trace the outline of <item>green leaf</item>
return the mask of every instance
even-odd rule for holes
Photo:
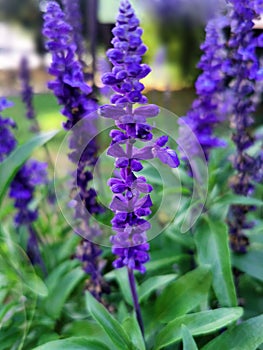
[[[34,271],[30,272],[32,273],[26,273],[25,275],[21,274],[21,278],[26,286],[32,291],[36,294],[42,297],[46,297],[48,294],[48,289],[44,282],[43,282],[39,276],[38,277]]]
[[[145,343],[139,326],[136,318],[135,315],[134,315],[127,318],[126,319],[123,323],[123,326],[127,333],[130,335],[131,339],[132,342],[135,347],[135,349],[141,350],[145,350]]]
[[[105,307],[101,304],[88,292],[86,294],[86,303],[88,310],[93,318],[98,322],[108,335],[112,341],[117,347],[117,349],[132,349],[132,345],[130,340],[127,334],[123,328],[113,316],[107,311]]]
[[[203,266],[198,268],[193,271],[189,272],[164,289],[164,290],[157,300],[156,306],[155,310],[156,318],[164,322],[168,322],[176,317],[184,314],[192,310],[206,300],[209,289],[211,285],[211,276],[210,267]]]
[[[127,273],[127,269],[116,269],[114,272],[116,276],[117,281],[122,293],[123,297],[125,300],[129,305],[133,305],[130,287],[129,284]]]
[[[188,328],[184,325],[182,325],[181,330],[181,332],[183,340],[183,350],[198,350],[198,348]]]
[[[45,309],[48,315],[54,319],[58,319],[59,318],[64,305],[67,299],[74,289],[83,278],[86,274],[80,268],[76,268],[65,275],[59,280],[58,280],[55,288],[49,292],[48,298],[45,301]]]
[[[152,277],[148,279],[143,283],[141,285],[138,289],[139,301],[141,302],[148,298],[150,294],[157,290],[161,288],[163,288],[168,284],[175,280],[177,276],[176,274],[167,274],[169,275],[158,276]]]
[[[50,132],[42,133],[36,136],[29,141],[25,144],[17,148],[5,161],[0,164],[0,203],[1,203],[10,183],[14,177],[16,173],[20,168],[27,160],[30,157],[34,150],[42,146],[50,140],[56,135],[57,135],[58,131],[52,131]]]
[[[230,252],[228,238],[228,230],[227,225],[219,221],[214,221],[207,219],[207,221],[203,220],[201,224],[198,225],[197,232],[195,236],[197,247],[199,264],[207,264],[211,266],[213,276],[213,280],[212,282],[214,291],[221,306],[229,307],[237,305],[237,301],[231,266]]]
[[[97,340],[91,340],[86,337],[74,337],[66,339],[53,341],[52,341],[45,344],[32,349],[33,350],[86,350],[90,349],[95,350],[105,350],[110,349],[107,345]]]
[[[241,271],[246,273],[251,276],[263,281],[263,263],[262,265],[263,257],[263,252],[261,251],[251,250],[246,253],[247,254],[240,255],[234,254],[232,255],[232,259],[233,265]]]
[[[225,308],[191,314],[182,316],[167,324],[159,333],[156,339],[156,344],[154,349],[157,350],[174,343],[180,340],[182,337],[181,327],[184,325],[188,328],[192,335],[201,335],[210,333],[222,328],[231,323],[235,321],[241,317],[243,312],[242,308],[236,307],[238,308]],[[213,349],[224,349],[224,347],[216,347]],[[226,347],[225,349],[230,349]]]
[[[201,349],[204,350],[226,349],[231,350],[256,350],[263,342],[263,331],[262,333],[263,325],[263,315],[250,319],[228,330],[210,342],[205,346]]]
[[[232,205],[236,205],[261,206],[263,205],[263,201],[252,197],[240,196],[232,194],[231,195],[230,193],[223,196],[217,198],[214,203],[216,203],[221,206]]]
[[[158,259],[151,261],[146,265],[147,267],[147,271],[150,272],[158,270],[163,268],[167,266],[170,266],[186,258],[188,258],[188,255],[184,254],[180,254],[182,255],[177,255],[170,257]]]

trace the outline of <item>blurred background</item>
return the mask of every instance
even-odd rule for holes
[[[144,80],[150,101],[165,107],[178,115],[184,115],[190,106],[194,98],[194,82],[200,72],[196,67],[201,54],[200,45],[205,37],[205,27],[209,19],[224,10],[225,0],[132,0],[133,4],[141,21],[144,32],[144,40],[149,49],[145,57],[145,61],[152,66],[152,73]],[[46,6],[47,0],[0,0],[0,95],[10,97],[17,103],[12,116],[16,120],[22,116],[23,106],[17,97],[20,91],[19,78],[19,67],[21,59],[25,54],[28,59],[31,71],[32,85],[36,94],[35,106],[42,129],[48,129],[59,126],[63,118],[58,113],[59,109],[53,96],[47,90],[46,83],[50,78],[47,73],[50,58],[45,50],[44,39],[41,33],[42,25],[42,17]],[[105,55],[105,51],[109,48],[112,36],[111,31],[113,27],[119,4],[119,0],[80,0],[82,16],[82,32],[85,43],[85,62],[91,73],[95,68],[94,82],[96,87],[101,89],[100,75],[111,69]],[[21,127],[20,134],[22,138],[26,137]]]

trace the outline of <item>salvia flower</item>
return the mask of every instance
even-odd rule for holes
[[[26,57],[23,57],[20,64],[20,75],[19,73],[21,84],[21,96],[26,108],[26,117],[30,120],[35,119],[35,113],[33,103],[33,90],[30,84],[30,74],[29,65],[28,61]]]
[[[220,16],[210,20],[206,28],[206,38],[201,47],[203,53],[198,66],[203,72],[195,82],[196,92],[198,96],[192,105],[192,107],[185,117],[181,119],[190,127],[197,138],[204,152],[207,160],[209,157],[210,151],[214,148],[225,146],[225,142],[214,135],[215,128],[226,119],[231,107],[231,93],[226,91],[227,76],[224,70],[225,62],[227,58],[226,41],[224,33],[224,29],[228,26],[229,22],[226,17]],[[191,140],[185,140],[182,144],[189,145],[191,154],[195,154],[195,150],[191,145]],[[184,127],[180,127],[180,139],[184,140],[186,136],[184,132]]]
[[[64,10],[65,8],[66,19],[67,21],[71,26],[73,30],[73,40],[76,45],[76,52],[80,61],[82,61],[83,56],[84,52],[83,42],[82,29],[82,19],[80,7],[80,1],[78,0],[63,0]]]
[[[4,110],[13,106],[13,103],[9,101],[5,98],[0,98],[0,163],[1,162],[14,150],[17,144],[17,142],[14,136],[12,131],[16,126],[15,122],[10,118],[4,118],[1,114]]]
[[[139,21],[135,14],[129,2],[122,0],[116,26],[113,30],[114,37],[112,41],[114,48],[107,51],[107,55],[113,66],[112,72],[104,74],[102,78],[103,84],[111,86],[115,93],[110,101],[114,104],[100,107],[100,116],[113,119],[117,128],[112,130],[110,134],[112,141],[107,154],[115,158],[115,175],[108,183],[113,193],[113,197],[110,207],[115,214],[111,224],[116,234],[111,237],[112,249],[113,253],[118,256],[114,263],[114,268],[120,268],[126,266],[131,270],[137,270],[142,273],[146,272],[145,264],[149,259],[149,245],[147,241],[147,231],[152,227],[147,219],[151,212],[152,201],[150,195],[153,189],[145,177],[138,174],[143,168],[142,161],[151,159],[158,158],[164,163],[174,168],[178,167],[179,161],[175,152],[166,146],[168,140],[168,136],[163,136],[153,141],[152,127],[148,123],[148,118],[156,117],[159,113],[159,108],[155,105],[146,105],[133,109],[135,103],[146,104],[148,99],[143,95],[144,86],[141,81],[150,71],[150,67],[142,63],[142,57],[147,49],[141,40],[142,30],[139,26]],[[141,148],[134,147],[137,141],[145,142],[145,146]]]
[[[262,84],[257,83],[263,79],[262,70],[257,52],[258,48],[263,46],[263,34],[257,33],[253,29],[254,24],[253,20],[257,18],[262,10],[259,5],[262,1],[256,0],[248,2],[244,0],[230,0],[229,11],[231,36],[228,44],[230,53],[229,58],[229,63],[226,69],[228,76],[231,77],[231,88],[233,92],[233,101],[232,99],[233,110],[231,118],[231,125],[233,129],[233,140],[236,146],[236,154],[234,158],[233,164],[237,174],[231,179],[231,186],[236,194],[245,196],[249,196],[253,193],[254,189],[253,181],[261,181],[263,177],[263,172],[262,153],[258,156],[254,157],[249,154],[248,150],[254,143],[254,138],[250,132],[250,128],[254,121],[253,116],[257,106],[255,97],[259,93],[258,89]],[[230,234],[231,246],[234,251],[240,253],[245,253],[249,242],[244,230],[253,227],[253,223],[247,221],[247,215],[254,207],[242,205],[233,205],[230,209],[228,220],[230,228]]]
[[[55,1],[50,1],[47,6],[47,10],[44,16],[44,24],[43,33],[48,39],[46,43],[47,48],[52,55],[52,62],[48,72],[56,78],[49,83],[49,88],[53,91],[59,102],[63,106],[62,113],[68,120],[64,123],[64,127],[67,131],[73,129],[69,144],[70,152],[69,157],[72,163],[76,165],[76,181],[78,188],[78,195],[81,199],[83,206],[79,205],[75,207],[75,218],[81,223],[78,228],[78,233],[81,233],[85,239],[79,249],[83,254],[77,254],[78,258],[84,263],[84,270],[90,274],[93,288],[89,288],[93,293],[96,298],[100,300],[101,294],[98,287],[101,281],[101,273],[98,265],[99,261],[98,257],[101,253],[100,249],[92,243],[93,236],[100,234],[99,229],[96,227],[95,231],[91,228],[87,219],[87,211],[91,214],[97,214],[102,212],[103,208],[98,204],[96,191],[89,186],[93,176],[91,171],[97,161],[97,154],[98,150],[95,138],[89,143],[79,159],[79,151],[82,147],[83,141],[87,139],[87,135],[92,136],[96,136],[96,129],[92,121],[89,117],[89,114],[97,109],[97,101],[91,96],[92,90],[85,82],[82,65],[76,56],[77,52],[77,46],[74,40],[74,31],[70,23],[67,23],[66,17],[60,6]],[[67,0],[68,11],[71,3]],[[78,121],[82,121],[81,125],[78,125]]]
[[[29,160],[18,172],[15,177],[11,184],[10,189],[10,197],[14,199],[15,203],[15,208],[17,209],[17,213],[15,217],[15,221],[16,225],[29,225],[36,221],[38,217],[38,209],[36,208],[32,209],[31,206],[33,200],[36,187],[42,184],[45,184],[47,180],[47,174],[46,172],[47,164],[34,160]]]

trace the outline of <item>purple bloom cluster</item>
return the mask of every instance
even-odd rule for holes
[[[17,144],[16,140],[12,132],[12,129],[16,127],[15,123],[12,119],[8,118],[4,118],[1,114],[2,111],[13,106],[13,103],[9,101],[5,98],[0,98],[0,162],[2,162],[15,148]]]
[[[150,193],[154,189],[147,182],[145,177],[136,175],[144,168],[140,161],[158,158],[164,163],[174,168],[178,167],[179,161],[176,152],[165,146],[168,141],[168,136],[163,136],[153,141],[152,127],[147,122],[147,118],[156,117],[159,113],[159,108],[154,105],[146,105],[133,109],[133,105],[137,102],[146,104],[147,98],[141,94],[145,86],[139,81],[150,72],[150,68],[142,63],[142,57],[147,49],[141,39],[142,30],[131,6],[128,1],[122,0],[116,26],[113,30],[114,37],[113,41],[114,49],[108,50],[107,54],[109,59],[114,65],[112,72],[105,74],[102,78],[103,83],[111,86],[115,93],[110,101],[116,105],[105,105],[100,108],[100,114],[104,117],[113,119],[117,128],[111,131],[110,135],[112,139],[111,145],[108,150],[108,154],[115,158],[116,175],[108,181],[113,193],[113,199],[109,208],[116,214],[111,222],[116,235],[111,236],[112,250],[118,257],[114,264],[115,269],[125,266],[132,270],[136,269],[143,273],[147,270],[144,265],[149,259],[147,237],[147,231],[152,227],[146,217],[150,215],[152,203]],[[137,140],[147,143],[145,147],[139,148],[134,146]]]
[[[15,207],[18,211],[15,217],[15,223],[18,225],[29,225],[36,221],[38,217],[38,208],[32,209],[31,204],[34,197],[35,188],[40,185],[46,183],[47,177],[46,169],[48,164],[33,160],[29,160],[18,172],[15,177],[11,184],[10,189],[10,197],[15,200]]]
[[[30,74],[27,57],[23,57],[21,61],[20,68],[21,91],[22,100],[24,103],[26,107],[26,117],[31,120],[35,118],[35,113],[33,105],[33,90],[31,86],[30,85]]]
[[[64,124],[64,128],[69,131],[77,122],[98,108],[96,102],[90,95],[92,90],[85,82],[81,63],[77,60],[75,56],[77,48],[73,40],[73,29],[66,21],[65,15],[56,1],[50,1],[47,6],[47,10],[44,16],[44,24],[43,33],[48,39],[46,43],[46,48],[52,55],[52,62],[49,71],[50,74],[56,77],[56,79],[48,83],[48,87],[53,91],[58,100],[59,104],[64,106],[61,112],[68,120]]]
[[[107,56],[113,65],[114,66],[112,72],[104,74],[101,81],[106,85],[111,86],[116,93],[111,97],[111,103],[115,104],[132,103],[147,103],[147,98],[141,94],[144,87],[140,80],[148,75],[151,70],[149,66],[145,64],[142,64],[142,57],[147,50],[147,48],[143,43],[141,37],[143,31],[139,26],[139,20],[135,15],[134,11],[128,1],[121,1],[120,10],[117,20],[116,26],[113,30],[114,38],[112,41],[114,48],[107,51]]]
[[[52,1],[47,4],[47,11],[44,17],[44,26],[43,33],[48,39],[46,46],[52,55],[52,62],[48,72],[57,78],[53,81],[49,82],[48,86],[54,93],[58,100],[58,102],[64,106],[61,112],[68,119],[64,126],[65,130],[69,130],[81,120],[97,109],[97,102],[91,96],[92,89],[85,83],[82,66],[75,56],[76,52],[76,46],[73,40],[73,28],[66,22],[66,18],[64,13],[56,2]],[[87,190],[88,183],[92,180],[92,175],[90,171],[86,170],[86,166],[91,166],[95,164],[97,160],[96,156],[97,152],[97,146],[93,140],[83,153],[81,159],[78,159],[79,150],[82,145],[82,140],[85,139],[85,133],[89,134],[94,134],[94,128],[86,117],[85,128],[75,128],[69,145],[71,150],[70,158],[74,164],[78,164],[77,173],[77,183],[79,187],[81,197],[85,202],[86,209],[91,213],[101,212],[101,208],[97,205],[96,198],[96,192],[92,189]]]
[[[196,92],[198,96],[194,102],[191,109],[185,117],[181,118],[193,131],[204,151],[206,157],[208,160],[210,151],[214,148],[226,145],[224,141],[214,136],[214,128],[227,117],[231,103],[231,93],[226,91],[226,82],[227,76],[224,71],[225,66],[225,62],[227,58],[226,41],[223,30],[229,25],[228,19],[222,16],[210,20],[206,28],[206,39],[200,48],[204,51],[198,66],[203,72],[196,81]],[[184,131],[184,127],[180,127],[180,137],[182,141],[187,137]],[[191,147],[191,142],[185,140],[184,145],[189,145],[191,149],[191,154],[195,152],[195,148]],[[181,125],[183,124],[179,121]]]
[[[70,160],[77,166],[76,173],[76,180],[80,197],[83,205],[75,207],[75,218],[81,222],[78,228],[78,232],[91,241],[85,240],[83,241],[81,250],[83,253],[82,257],[78,255],[79,259],[85,263],[85,271],[90,273],[93,286],[97,290],[101,280],[101,275],[98,264],[98,257],[101,253],[100,249],[91,242],[95,235],[99,235],[99,229],[92,230],[87,221],[87,211],[91,214],[97,214],[102,212],[103,208],[98,204],[96,191],[88,185],[93,177],[91,170],[97,162],[97,145],[95,139],[92,139],[83,152],[79,159],[79,154],[87,135],[96,136],[96,129],[89,117],[89,114],[97,109],[97,101],[91,96],[92,90],[85,82],[82,65],[76,57],[77,50],[77,46],[74,40],[73,28],[67,21],[64,13],[58,4],[54,1],[50,1],[47,6],[47,10],[44,16],[44,26],[43,33],[48,39],[46,46],[49,51],[52,55],[52,64],[48,72],[56,77],[55,81],[50,82],[48,86],[54,93],[57,98],[59,103],[64,106],[62,110],[62,114],[67,117],[67,122],[63,124],[65,129],[69,130],[74,127],[69,144],[71,152],[69,155]],[[68,1],[64,1],[69,15],[70,7],[76,7]],[[98,293],[93,295],[100,300],[100,294]],[[82,121],[79,126],[78,121]]]
[[[237,152],[233,163],[236,170],[236,174],[231,181],[231,186],[234,192],[239,195],[248,196],[252,194],[254,190],[253,181],[261,181],[263,177],[263,171],[262,154],[253,158],[247,151],[254,144],[254,139],[250,132],[250,128],[254,121],[252,116],[256,109],[255,101],[253,97],[257,94],[258,82],[263,80],[262,68],[257,53],[257,47],[263,47],[263,34],[257,33],[252,29],[254,25],[253,20],[259,16],[262,11],[262,0],[256,0],[249,2],[242,0],[230,0],[230,6],[229,10],[231,34],[228,45],[230,53],[226,68],[228,76],[232,78],[231,85],[233,93],[233,101],[232,99],[233,113],[231,119],[231,125],[233,129],[233,140],[236,146]],[[253,223],[247,221],[246,215],[253,207],[242,205],[233,205],[230,210],[229,216],[230,236],[232,249],[236,252],[241,253],[245,253],[249,242],[243,230],[253,227]]]
[[[82,61],[82,59],[84,52],[83,42],[82,31],[82,18],[80,10],[80,4],[79,0],[63,0],[64,10],[65,8],[66,19],[67,21],[71,26],[73,30],[73,40],[76,45],[76,52],[80,61]]]

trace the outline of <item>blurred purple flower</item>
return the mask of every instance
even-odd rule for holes
[[[82,19],[80,7],[80,1],[78,0],[63,0],[63,3],[65,11],[66,16],[66,20],[71,26],[73,30],[73,41],[76,45],[76,52],[80,61],[81,62],[82,62],[84,51],[83,43],[82,28]]]
[[[223,72],[227,61],[226,39],[224,34],[224,30],[229,24],[229,20],[225,17],[221,16],[210,20],[206,28],[206,38],[201,47],[203,53],[198,66],[203,72],[196,81],[196,86],[197,99],[193,102],[192,107],[186,116],[181,118],[193,131],[204,151],[206,157],[208,160],[210,151],[214,148],[225,146],[225,142],[214,135],[214,130],[216,126],[226,119],[232,104],[232,93],[226,93],[227,75]],[[188,134],[183,126],[184,125],[179,119],[180,129],[180,138],[184,145],[188,145],[191,152],[194,156],[196,150],[191,145],[191,140],[186,140]]]
[[[227,75],[231,78],[231,88],[233,92],[231,124],[233,131],[233,140],[236,146],[236,153],[233,164],[237,174],[231,180],[231,186],[236,194],[245,196],[249,196],[253,193],[254,189],[253,181],[262,181],[263,177],[263,161],[262,153],[255,157],[248,154],[248,150],[254,143],[254,138],[250,132],[250,127],[254,123],[253,114],[256,110],[258,99],[256,98],[259,93],[258,89],[262,86],[262,67],[257,52],[258,48],[263,46],[263,34],[257,33],[252,29],[254,25],[253,20],[259,17],[262,11],[262,0],[254,0],[250,2],[243,0],[229,0],[230,31],[231,33],[228,45],[230,54],[228,64],[225,66]],[[230,209],[228,221],[230,229],[231,248],[238,253],[245,253],[249,242],[244,230],[251,228],[251,223],[247,221],[247,213],[255,208],[243,205],[233,205]]]
[[[26,117],[30,120],[35,119],[35,113],[33,103],[33,90],[31,86],[30,85],[30,74],[29,65],[28,61],[26,57],[23,57],[20,64],[20,73],[19,75],[21,83],[21,91],[22,101],[24,102],[26,109]]]
[[[1,114],[1,112],[6,111],[4,110],[13,106],[13,103],[9,101],[5,98],[0,98],[0,162],[4,161],[4,160],[15,148],[17,144],[17,142],[13,134],[12,129],[16,127],[16,125],[14,121],[10,118],[4,118]]]

